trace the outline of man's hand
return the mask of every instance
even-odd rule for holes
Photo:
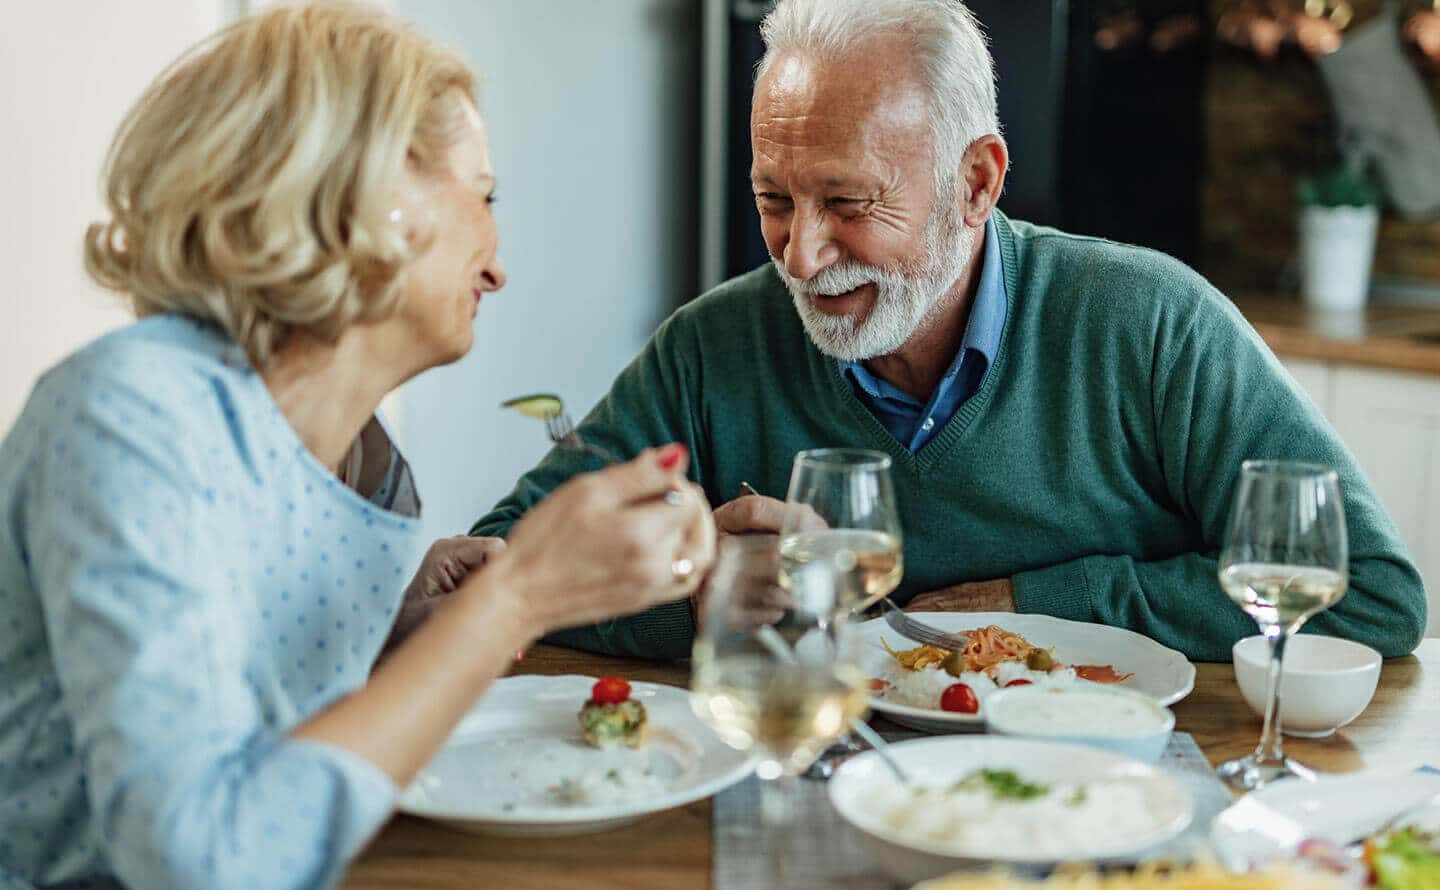
[[[743,495],[714,509],[713,514],[718,534],[751,534],[762,533],[777,534],[781,531],[785,516],[786,505],[784,501],[760,495]]]
[[[456,591],[465,577],[485,564],[491,558],[505,549],[506,541],[500,538],[461,536],[439,539],[429,548],[416,574],[406,590],[400,610],[386,647],[394,645],[414,631],[447,596]]]
[[[1012,582],[1008,578],[987,581],[965,583],[918,595],[905,606],[906,611],[965,612],[992,611],[997,612],[1016,612],[1016,607]]]

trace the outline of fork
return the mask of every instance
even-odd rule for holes
[[[544,421],[547,434],[551,441],[559,447],[588,453],[599,458],[609,464],[621,463],[620,459],[605,449],[585,442],[580,438],[575,425],[568,412],[563,411],[546,417]]]
[[[887,597],[881,601],[883,615],[887,625],[903,636],[914,641],[952,651],[963,649],[969,642],[964,636],[946,633],[932,626],[911,618]]]

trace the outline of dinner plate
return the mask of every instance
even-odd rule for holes
[[[1217,816],[1211,828],[1211,841],[1220,862],[1232,871],[1240,872],[1294,855],[1303,841],[1316,838],[1344,846],[1373,833],[1400,814],[1410,812],[1433,800],[1437,805],[1425,811],[1425,825],[1440,821],[1440,773],[1419,771],[1378,770],[1339,776],[1325,776],[1312,783],[1296,779],[1279,781],[1246,795]]]
[[[473,832],[517,836],[564,836],[607,830],[639,820],[644,816],[704,799],[749,776],[754,766],[752,758],[729,747],[691,711],[688,690],[653,683],[632,683],[632,697],[645,704],[651,732],[643,748],[602,751],[582,743],[576,713],[590,695],[595,678],[575,675],[548,677],[525,675],[498,680],[451,734],[445,745],[400,797],[399,810]],[[578,799],[564,793],[577,785],[594,791]]]
[[[848,759],[831,778],[827,792],[834,807],[858,832],[887,873],[907,885],[965,868],[992,863],[1023,870],[1043,870],[1064,861],[1086,860],[1107,864],[1131,864],[1186,829],[1193,818],[1193,801],[1181,783],[1153,766],[1101,750],[1055,742],[985,736],[948,736],[916,739],[890,745],[888,751],[918,787],[947,788],[978,769],[1013,770],[1023,782],[1044,784],[1122,780],[1131,786],[1149,814],[1148,825],[1120,837],[1117,833],[1082,846],[1041,854],[1033,847],[1036,828],[1016,829],[1017,843],[1008,851],[975,838],[968,843],[984,846],[984,852],[961,852],[943,842],[895,828],[888,819],[887,802],[913,799],[874,751]],[[1093,812],[1082,817],[1093,822]]]
[[[1055,657],[1063,664],[1111,664],[1119,672],[1134,675],[1119,685],[1147,695],[1165,707],[1181,700],[1193,690],[1196,670],[1184,655],[1130,630],[1033,614],[995,613],[928,612],[912,613],[912,617],[949,633],[995,625],[1019,634],[1038,647],[1053,648]],[[900,705],[872,696],[869,702],[873,710],[902,725],[925,732],[940,733],[983,730],[985,724],[983,703],[979,714],[963,714]],[[859,626],[864,648],[863,665],[870,677],[881,677],[892,660],[881,645],[882,638],[897,650],[920,645],[902,637],[878,617]]]

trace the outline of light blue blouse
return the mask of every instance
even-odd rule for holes
[[[322,887],[330,885],[390,812],[397,790],[387,776],[365,760],[333,746],[287,739],[294,726],[363,684],[384,642],[421,549],[418,522],[380,508],[343,485],[304,448],[240,348],[215,329],[178,318],[156,316],[101,339],[55,368],[38,383],[22,416],[0,447],[0,888],[28,888],[72,881],[105,885],[118,880],[135,888]]]

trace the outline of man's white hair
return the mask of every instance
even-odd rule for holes
[[[867,42],[883,35],[903,35],[913,40],[916,61],[936,108],[932,123],[938,183],[952,180],[964,150],[976,139],[988,134],[1000,134],[997,106],[994,64],[981,26],[961,0],[781,0],[760,25],[766,51],[757,68],[757,81],[780,54],[799,52],[826,62],[850,54]]]

